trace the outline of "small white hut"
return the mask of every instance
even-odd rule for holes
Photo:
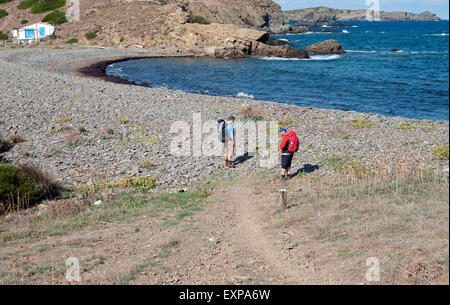
[[[46,23],[37,23],[32,25],[27,26],[20,29],[16,29],[12,30],[12,35],[13,39],[20,41],[24,41],[28,42],[33,41],[39,41],[39,40],[54,34],[55,30],[54,26]]]

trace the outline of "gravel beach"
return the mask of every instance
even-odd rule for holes
[[[1,155],[4,161],[14,163],[30,161],[37,164],[51,172],[67,186],[105,181],[112,182],[125,177],[156,176],[160,189],[177,190],[191,187],[193,182],[220,174],[226,176],[234,172],[249,173],[266,170],[274,174],[279,172],[278,166],[268,169],[261,167],[258,156],[251,158],[241,157],[236,169],[225,169],[222,157],[178,157],[170,154],[171,139],[170,126],[175,121],[185,121],[192,125],[193,113],[201,113],[202,121],[215,120],[234,114],[240,119],[239,107],[243,105],[254,107],[266,120],[283,120],[298,133],[301,145],[300,151],[294,159],[294,169],[303,168],[305,164],[315,165],[332,155],[345,156],[364,162],[394,162],[403,156],[414,156],[424,167],[434,169],[438,174],[448,175],[448,160],[437,160],[432,153],[433,148],[448,144],[449,130],[449,121],[423,121],[353,112],[300,107],[278,103],[239,98],[211,96],[111,82],[94,69],[89,72],[92,76],[80,75],[81,69],[97,62],[117,60],[130,57],[165,56],[181,56],[157,49],[134,50],[73,46],[14,49],[0,49],[0,135],[4,140],[13,135],[21,136],[24,141],[15,145]],[[347,121],[365,119],[370,120],[370,128],[357,128]],[[324,175],[333,174],[333,170],[326,164],[313,174]]]

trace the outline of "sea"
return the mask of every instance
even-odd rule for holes
[[[106,68],[107,74],[138,83],[145,83],[153,87],[164,88],[211,95],[237,97],[271,101],[308,107],[353,111],[414,119],[449,120],[449,21],[392,21],[382,22],[345,22],[352,27],[332,28],[344,32],[338,33],[324,33],[310,32],[302,34],[277,35],[272,37],[289,42],[294,49],[305,49],[308,45],[329,39],[336,39],[341,43],[346,53],[341,55],[312,55],[310,59],[288,59],[273,57],[234,59],[200,58],[161,58],[133,60],[115,63]]]

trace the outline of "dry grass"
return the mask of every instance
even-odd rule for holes
[[[261,120],[263,119],[259,111],[256,109],[250,106],[243,106],[239,108],[238,112],[240,117],[244,120],[249,120],[256,121]]]
[[[80,131],[76,130],[69,130],[65,135],[65,140],[66,140],[68,144],[72,146],[77,144],[80,141],[81,137]]]
[[[380,260],[381,284],[448,284],[449,278],[449,178],[435,175],[433,171],[425,168],[414,156],[405,155],[392,162],[381,162],[372,168],[379,168],[364,175],[358,175],[351,172],[345,172],[329,177],[302,176],[295,181],[294,192],[290,194],[291,208],[277,219],[278,226],[288,227],[299,234],[295,237],[302,242],[305,253],[320,268],[326,270],[339,269],[342,282],[351,284],[365,282],[366,258],[375,257]]]

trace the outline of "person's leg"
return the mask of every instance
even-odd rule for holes
[[[286,179],[287,167],[286,157],[287,157],[286,155],[282,155],[281,160],[281,165],[282,169],[281,171],[282,179]]]
[[[233,155],[233,151],[234,149],[232,141],[229,141],[228,144],[228,157],[227,155],[228,165],[229,167],[233,168],[236,166],[232,163]]]

